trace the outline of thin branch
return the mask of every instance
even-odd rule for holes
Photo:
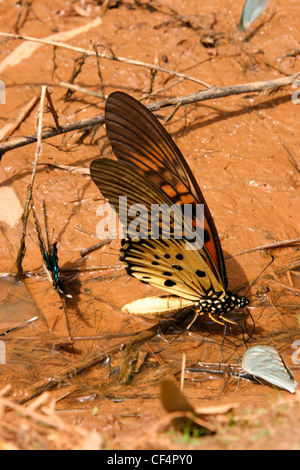
[[[291,160],[293,164],[300,173],[300,162],[299,160],[294,153],[290,147],[285,144],[281,139],[280,141],[281,145],[283,146],[289,155]]]
[[[211,88],[213,86],[201,80],[191,76],[178,72],[161,67],[157,65],[152,64],[117,56],[113,53],[110,55],[103,53],[98,53],[98,57],[103,59],[112,60],[130,65],[146,68],[153,70],[155,70],[172,75],[185,78],[187,80],[192,81],[207,88]],[[96,52],[73,46],[61,42],[30,37],[26,36],[0,32],[0,36],[3,36],[21,40],[35,42],[48,45],[55,47],[59,47],[63,48],[84,54],[88,56],[96,56]]]
[[[104,99],[102,94],[89,90],[78,85],[73,84],[64,82],[60,82],[59,85],[60,86],[68,89],[72,91],[76,91],[91,95],[101,99]]]
[[[99,53],[96,44],[92,43],[94,51],[95,51],[97,62],[97,66],[98,74],[100,82],[101,94],[103,99],[106,99],[107,97],[105,93],[104,84],[104,82],[101,69]]]
[[[229,96],[263,91],[274,88],[278,88],[290,85],[300,76],[300,72],[288,77],[265,81],[254,82],[238,85],[223,87],[213,87],[207,90],[194,93],[181,97],[171,99],[148,106],[148,108],[152,111],[169,106],[178,104],[185,105],[203,101],[210,99],[215,99]]]
[[[96,116],[96,117],[80,121],[64,126],[60,127],[59,129],[53,128],[47,130],[42,133],[42,141],[52,137],[74,131],[76,130],[85,129],[99,125],[104,123],[104,116]],[[2,155],[8,151],[17,148],[33,143],[37,141],[37,133],[29,136],[19,138],[12,141],[0,145],[0,160],[1,162]]]
[[[38,163],[39,158],[42,150],[42,126],[43,110],[45,99],[47,86],[42,86],[40,103],[38,117],[37,144],[34,160],[33,168],[30,182],[27,188],[27,197],[24,209],[22,216],[23,228],[20,245],[18,252],[16,264],[17,268],[17,279],[21,280],[23,276],[23,270],[22,263],[25,255],[26,249],[25,241],[26,237],[27,222],[29,215],[31,206],[32,198],[32,194],[36,171]]]
[[[280,248],[296,244],[296,243],[300,243],[300,238],[294,238],[296,239],[291,239],[277,242],[269,244],[251,248],[234,254],[226,256],[226,259],[229,259],[238,256],[258,251],[270,249]]]
[[[90,247],[80,251],[80,254],[83,258],[87,255],[95,251],[112,242],[112,239],[105,239],[107,240],[102,240],[96,244]]]
[[[49,109],[49,110],[51,113],[57,129],[61,128],[60,127],[58,116],[52,100],[51,93],[47,87],[46,90],[46,95],[48,103]]]
[[[292,286],[288,286],[275,280],[276,279],[270,279],[269,282],[271,282],[284,289],[291,291],[295,293],[295,295],[299,295],[300,293],[300,289],[298,289]]]
[[[173,98],[152,104],[147,106],[149,110],[153,111],[170,106],[185,105],[199,102],[211,99],[216,99],[229,96],[263,91],[269,89],[282,87],[290,85],[295,81],[300,74],[300,72],[288,77],[265,81],[254,82],[238,85],[223,87],[214,87],[207,90],[198,92],[181,97]],[[104,123],[104,115],[98,116],[61,127],[60,129],[52,129],[42,132],[42,138],[43,140],[62,134],[76,130],[90,128]],[[0,162],[4,153],[10,150],[34,143],[37,139],[36,133],[29,136],[23,137],[7,143],[0,144]]]

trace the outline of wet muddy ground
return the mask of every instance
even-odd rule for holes
[[[153,351],[160,351],[179,331],[178,326],[134,348],[146,353],[134,358],[135,369],[119,377],[124,354],[116,352],[137,333],[153,326],[149,321],[127,315],[120,310],[123,305],[138,298],[158,294],[157,290],[128,277],[118,258],[119,240],[83,257],[80,253],[96,243],[97,210],[103,199],[87,172],[94,157],[111,155],[104,127],[88,132],[76,131],[44,141],[33,190],[36,211],[43,230],[43,201],[46,201],[50,237],[57,241],[61,276],[72,298],[60,295],[53,289],[44,272],[33,217],[28,220],[23,283],[15,283],[16,261],[22,230],[21,217],[31,176],[36,144],[13,149],[3,155],[0,165],[0,333],[21,326],[2,338],[6,357],[0,366],[0,407],[1,411],[0,444],[3,448],[67,448],[98,447],[114,449],[300,449],[300,396],[266,386],[230,377],[228,364],[238,365],[246,349],[240,329],[228,331],[221,351],[223,328],[203,318],[158,355],[153,356]],[[295,102],[300,81],[290,86],[268,92],[243,94],[181,106],[165,126],[185,156],[204,194],[217,226],[226,259],[230,288],[244,293],[274,256],[274,261],[250,290],[250,311],[257,328],[247,345],[268,344],[277,348],[299,382],[300,377],[296,342],[299,338],[299,245],[245,252],[250,249],[299,237],[299,106]],[[96,45],[100,53],[157,65],[194,77],[211,86],[220,87],[280,78],[300,72],[300,8],[297,0],[271,2],[264,13],[245,33],[237,30],[242,4],[233,0],[220,0],[206,4],[194,0],[140,1],[83,2],[39,1],[17,2],[8,0],[0,4],[1,32],[44,38],[90,24],[102,13],[102,21],[66,40],[67,44],[89,51]],[[161,72],[153,74],[149,68],[115,60],[101,59],[73,50],[39,44],[34,51],[12,54],[22,44],[32,47],[33,43],[2,36],[0,46],[0,78],[6,84],[6,104],[1,104],[0,122],[3,127],[12,122],[30,99],[37,98],[36,104],[9,139],[36,133],[38,102],[42,85],[50,86],[52,100],[62,126],[103,114],[105,99],[76,90],[71,96],[61,82],[70,83],[100,94],[121,90],[138,98],[152,91],[154,95],[142,101],[146,104],[186,95],[206,88],[198,83]],[[180,381],[183,354],[186,358],[184,394],[196,408],[232,404],[233,410],[210,417],[215,433],[202,436],[188,430],[180,431],[171,424],[160,400],[160,382],[168,375]],[[53,126],[52,114],[44,112],[43,127]],[[47,416],[46,426],[39,426],[40,416]],[[167,116],[173,108],[156,113]],[[28,325],[23,323],[36,316],[37,320]],[[35,408],[31,403],[45,397]],[[221,373],[215,373],[221,358]],[[204,365],[209,371],[196,371]]]

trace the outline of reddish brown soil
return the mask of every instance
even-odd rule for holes
[[[97,208],[100,200],[99,192],[88,175],[44,164],[69,165],[87,169],[96,155],[110,155],[105,129],[101,128],[81,141],[79,133],[54,138],[44,142],[34,188],[35,208],[41,221],[43,199],[47,204],[50,231],[59,244],[59,260],[62,268],[99,266],[92,272],[78,274],[77,284],[72,283],[73,297],[66,306],[42,274],[41,262],[33,220],[30,216],[26,241],[27,250],[23,265],[26,272],[38,271],[40,275],[28,275],[18,287],[5,276],[1,279],[0,305],[1,331],[10,325],[38,315],[39,319],[32,326],[11,334],[6,338],[7,364],[0,366],[0,385],[12,384],[13,399],[31,395],[36,384],[61,375],[66,370],[126,340],[126,335],[150,327],[149,322],[126,315],[119,309],[128,302],[158,292],[127,277],[118,260],[118,243],[114,242],[82,259],[79,251],[96,243]],[[299,128],[299,107],[291,101],[296,88],[287,87],[270,93],[234,96],[195,104],[179,109],[166,128],[182,151],[203,191],[217,225],[225,255],[233,255],[248,249],[299,236],[299,172],[283,143],[300,159]],[[168,372],[179,378],[183,352],[188,366],[202,362],[218,362],[223,330],[203,320],[161,353],[165,366],[157,366],[152,358],[127,385],[120,385],[115,376],[109,376],[109,364],[91,368],[86,374],[70,379],[67,386],[53,389],[51,396],[62,399],[56,402],[57,412],[66,422],[96,431],[104,437],[105,447],[119,449],[264,449],[293,449],[300,447],[300,396],[243,381],[225,381],[224,376],[190,373],[186,375],[185,394],[196,407],[224,403],[237,403],[234,413],[215,420],[217,431],[214,435],[193,439],[180,434],[167,432],[161,421],[166,414],[160,402],[159,382]],[[91,41],[107,52],[112,51],[118,56],[152,63],[196,77],[211,85],[224,86],[273,79],[300,72],[300,8],[297,0],[272,1],[265,12],[244,34],[236,29],[241,11],[241,2],[226,0],[208,2],[168,0],[169,9],[164,2],[137,1],[113,2],[103,16],[101,25],[67,42],[75,46],[92,51]],[[6,104],[0,104],[0,124],[9,123],[32,97],[39,95],[43,84],[52,88],[52,99],[62,125],[103,114],[104,100],[77,91],[68,102],[64,99],[66,91],[58,82],[70,82],[78,53],[57,47],[54,64],[53,47],[42,45],[27,59],[5,69],[0,77],[6,83]],[[294,246],[271,251],[276,260],[251,290],[251,313],[256,323],[256,332],[249,344],[270,344],[278,348],[299,381],[300,375],[292,361],[293,343],[299,336],[297,316],[299,312],[299,249]],[[0,191],[12,190],[1,207],[0,234],[0,272],[13,275],[22,227],[20,217],[31,175],[35,149],[35,144],[6,152],[0,164]],[[22,14],[18,34],[41,38],[87,24],[98,15],[101,7],[89,3],[90,18],[79,15],[79,1],[32,1],[26,18],[16,1],[0,3],[1,31],[14,33],[18,14]],[[150,90],[150,70],[102,58],[101,65],[105,93],[122,90],[138,98]],[[270,252],[256,251],[227,259],[230,287],[248,286],[270,262]],[[90,90],[100,92],[96,59],[89,56],[74,83]],[[222,362],[236,363],[246,350],[238,331],[235,338],[229,334],[222,349]],[[189,94],[203,87],[185,79],[147,102]],[[32,135],[36,130],[35,108],[13,135]],[[204,47],[203,30],[197,29],[196,22],[210,29],[215,15],[216,40],[212,47]],[[0,62],[10,55],[22,41],[1,39]],[[171,84],[172,76],[158,72],[154,79],[153,92]],[[18,447],[34,448],[35,442],[22,443],[15,432],[2,437]],[[69,338],[64,310],[67,316],[70,333],[75,339],[73,347],[60,347]],[[158,337],[148,344],[158,351],[165,343]],[[44,126],[53,125],[52,116],[44,113]],[[60,447],[58,441],[48,447]]]

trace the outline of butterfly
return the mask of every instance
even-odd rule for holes
[[[124,224],[128,234],[122,241],[120,252],[120,259],[124,264],[128,274],[143,282],[159,288],[172,295],[161,299],[161,303],[154,298],[142,299],[126,306],[128,311],[137,314],[139,310],[146,310],[148,305],[156,305],[157,310],[168,310],[168,303],[172,311],[190,306],[198,315],[207,314],[209,318],[222,325],[226,322],[234,323],[225,316],[236,308],[243,308],[249,303],[248,299],[227,290],[228,283],[223,253],[213,219],[200,189],[193,174],[178,147],[156,117],[144,106],[134,98],[122,92],[114,92],[108,97],[105,107],[105,121],[107,135],[117,160],[103,158],[94,160],[90,168],[92,179],[107,200],[118,212],[120,219],[124,209],[127,209],[127,219]],[[178,239],[174,235],[175,213],[170,215],[170,237],[166,240],[162,235],[162,224],[160,219],[160,232],[158,238],[151,237],[152,229],[146,216],[139,221],[147,225],[141,237],[131,232],[130,228],[134,219],[130,211],[132,204],[142,204],[150,211],[154,204],[166,205],[180,208],[189,204],[192,208],[190,217],[194,230],[200,225],[204,232],[204,245],[198,249],[191,249],[189,237],[184,236]],[[204,207],[204,225],[197,217],[196,207],[201,203]],[[125,208],[119,204],[121,195],[126,196]]]
[[[48,277],[54,288],[58,293],[63,294],[62,286],[59,275],[60,275],[60,268],[58,264],[57,244],[55,242],[51,247],[48,229],[46,205],[44,200],[43,208],[45,223],[47,242],[47,246],[46,246],[39,222],[35,210],[34,205],[32,205],[32,210],[34,219],[39,242],[39,247],[42,255],[44,268],[46,272]]]
[[[263,13],[267,6],[268,2],[268,0],[246,0],[243,9],[240,21],[238,28],[243,30],[247,30],[254,20],[256,19]]]
[[[274,347],[266,345],[255,345],[247,350],[242,359],[242,367],[244,371],[251,375],[262,379],[294,394],[298,386],[297,382],[294,380],[291,372],[285,364],[281,356]]]

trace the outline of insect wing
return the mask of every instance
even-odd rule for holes
[[[256,377],[260,378],[292,393],[295,393],[298,385],[294,380],[291,373],[284,363],[281,357],[275,348],[265,345],[258,345],[252,347],[247,350],[243,357],[242,364],[243,369],[248,373]]]
[[[246,0],[244,6],[242,13],[241,18],[239,25],[238,24],[239,29],[244,29],[244,30],[248,29],[252,22],[260,16],[264,11],[265,10],[268,3],[268,0]]]
[[[125,225],[130,237],[124,241],[120,253],[120,258],[125,265],[128,273],[143,282],[154,286],[185,299],[198,301],[202,296],[214,293],[218,296],[225,293],[222,283],[217,280],[201,252],[189,248],[189,242],[185,239],[176,239],[171,236],[167,239],[148,237],[153,234],[148,227],[148,215],[151,211],[151,205],[155,203],[168,205],[172,202],[165,193],[125,164],[107,159],[97,159],[91,165],[91,173],[93,180],[107,199],[120,213],[119,196],[123,194],[127,196],[127,205],[143,202],[146,209],[144,218],[141,223],[145,222],[146,228],[139,238],[130,228],[133,218],[128,217],[128,221]],[[174,226],[174,217],[171,212],[170,219]]]
[[[153,114],[137,100],[122,92],[114,92],[108,97],[105,108],[105,119],[107,134],[114,153],[118,160],[125,163],[142,175],[165,193],[173,203],[180,204],[204,205],[204,239],[203,256],[218,281],[222,283],[226,290],[228,284],[223,254],[216,228],[209,210],[202,193],[186,161],[177,146],[168,133]],[[193,209],[193,225],[196,230],[198,222],[195,215],[197,210]]]

